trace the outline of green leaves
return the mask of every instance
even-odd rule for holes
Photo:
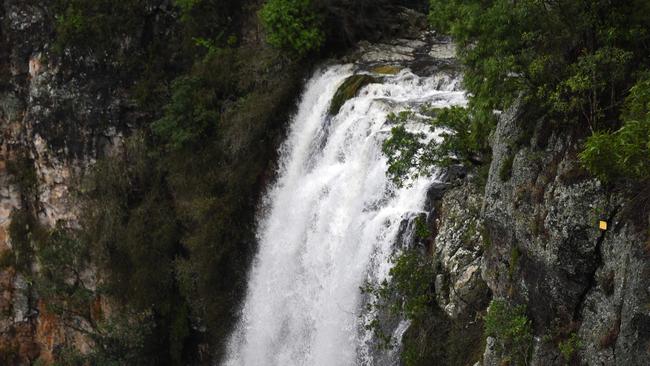
[[[203,0],[174,0],[174,4],[180,8],[183,14],[184,15],[185,15],[191,11],[194,7],[202,1]]]
[[[582,163],[590,172],[605,182],[616,182],[623,181],[642,182],[650,177],[650,80],[647,75],[630,89],[630,93],[626,100],[623,116],[624,124],[621,128],[613,132],[596,132],[586,140],[584,149],[579,156]]]
[[[396,115],[391,113],[388,117],[389,121],[398,125],[391,129],[391,137],[384,141],[382,148],[383,152],[388,158],[388,174],[397,186],[402,186],[404,182],[409,179],[413,179],[430,167],[423,161],[422,155],[425,145],[422,140],[426,137],[424,133],[412,133],[408,131],[405,126],[406,121],[413,115],[413,112],[406,111]]]
[[[105,57],[112,57],[125,47],[126,43],[122,38],[134,33],[142,24],[147,13],[146,4],[141,0],[126,0],[117,2],[110,0],[57,0],[54,6],[56,17],[55,29],[56,33],[55,49],[61,53],[66,48],[71,47],[84,52],[91,53],[101,59]]]
[[[298,59],[304,56],[309,52],[318,50],[326,38],[321,28],[322,20],[316,12],[312,4],[311,0],[268,0],[259,13],[259,16],[267,31],[268,38],[268,42],[275,47],[292,52]]]
[[[597,128],[600,122],[605,116],[606,110],[612,109],[617,101],[612,97],[606,97],[602,95],[625,80],[627,65],[632,57],[632,53],[616,47],[603,47],[592,53],[586,53],[580,56],[577,61],[569,66],[569,72],[565,79],[560,82],[553,95],[552,104],[555,110],[570,116],[578,116],[584,120],[593,128]]]
[[[377,285],[367,284],[361,288],[362,292],[375,296],[367,305],[368,310],[377,310],[395,318],[401,315],[414,322],[422,322],[434,300],[433,282],[435,274],[430,258],[414,249],[408,249],[390,258],[393,265],[389,272],[390,280]],[[393,338],[382,329],[383,321],[376,317],[366,324],[366,329],[371,330],[379,341],[379,348],[393,348]]]
[[[535,111],[534,119],[542,117],[594,131],[579,158],[590,171],[604,181],[640,181],[650,178],[648,166],[648,112],[650,103],[650,78],[642,76],[650,66],[650,51],[646,45],[650,40],[650,22],[644,12],[650,11],[650,3],[639,0],[629,0],[617,2],[560,0],[555,2],[494,0],[488,1],[466,0],[430,0],[430,23],[439,30],[450,33],[459,45],[459,56],[465,67],[464,85],[470,94],[468,125],[472,127],[467,137],[454,125],[455,135],[444,140],[447,145],[437,149],[452,151],[468,146],[474,149],[488,148],[478,138],[486,139],[494,125],[492,110],[505,110],[520,96],[529,111]],[[405,169],[397,169],[397,173],[403,174]],[[463,120],[457,117],[450,121]]]
[[[582,343],[577,333],[573,332],[569,337],[569,338],[563,341],[558,344],[558,348],[564,359],[567,363],[572,361],[577,352],[580,348]]]
[[[639,181],[650,177],[650,120],[646,119],[642,121],[627,121],[623,127],[613,133],[603,132],[597,132],[587,139],[584,150],[580,154],[580,160],[586,168],[604,182],[615,182],[621,180]]]
[[[192,77],[182,77],[174,81],[172,88],[173,92],[171,102],[165,107],[165,116],[151,125],[153,132],[161,137],[168,147],[173,150],[179,149],[193,142],[197,142],[201,137],[206,135],[207,131],[216,126],[219,116],[214,106],[213,93],[203,88],[203,84],[200,79]]]
[[[432,265],[426,256],[414,250],[409,250],[402,253],[392,260],[394,264],[389,273],[391,280],[390,285],[398,295],[397,304],[406,317],[411,320],[417,320],[426,313],[427,306],[429,306],[433,300],[433,285],[434,273]]]
[[[408,181],[423,175],[429,175],[434,167],[445,167],[456,163],[473,164],[481,164],[489,152],[487,137],[494,124],[494,116],[490,113],[484,116],[479,112],[473,115],[469,108],[455,106],[450,108],[434,109],[424,107],[420,110],[421,114],[417,115],[412,111],[404,111],[397,114],[389,114],[388,121],[397,125],[391,129],[391,135],[384,143],[382,148],[384,153],[388,158],[388,174],[397,186],[401,186]],[[440,136],[442,140],[433,139],[427,142],[425,133],[413,133],[408,131],[405,124],[413,119],[420,119],[420,123],[429,123],[431,130],[444,129]]]
[[[528,359],[531,349],[533,337],[532,332],[532,324],[525,314],[526,310],[524,306],[513,306],[509,304],[504,300],[495,299],[491,302],[484,320],[484,326],[485,336],[495,337],[498,352],[502,355],[503,359],[511,361],[513,365],[523,366],[528,364]]]

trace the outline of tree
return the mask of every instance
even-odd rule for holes
[[[309,52],[318,50],[324,41],[324,34],[321,28],[322,20],[315,10],[311,0],[268,0],[260,11],[260,17],[267,31],[269,43],[274,46],[294,53],[298,57],[303,57]]]
[[[622,116],[623,126],[615,131],[611,132],[597,132],[587,139],[584,149],[580,155],[580,159],[587,169],[604,182],[638,182],[642,183],[650,178],[650,78],[646,73],[630,90]]]

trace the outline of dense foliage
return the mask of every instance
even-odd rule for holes
[[[319,50],[334,53],[338,53],[345,50],[360,40],[378,40],[382,37],[395,35],[396,30],[393,26],[398,20],[397,6],[409,6],[423,9],[426,1],[418,0],[267,0],[260,12],[260,17],[267,31],[267,39],[269,43],[283,50],[290,57],[299,58],[309,54],[313,56],[318,54]]]
[[[598,128],[616,123],[621,103],[641,68],[647,67],[648,19],[641,15],[650,5],[644,1],[559,1],[550,3],[530,0],[513,2],[497,0],[485,2],[473,1],[443,1],[431,0],[430,19],[435,28],[451,33],[460,46],[460,55],[466,68],[465,86],[473,95],[473,102],[482,109],[506,109],[520,94],[527,101],[539,107],[554,118]]]
[[[260,16],[268,32],[268,39],[269,43],[277,47],[293,51],[299,56],[303,56],[307,53],[314,50],[318,50],[324,41],[324,35],[321,28],[322,20],[317,13],[312,4],[312,0],[268,0],[260,12]]]
[[[603,181],[608,182],[633,181],[647,181],[650,177],[650,80],[647,75],[636,84],[631,89],[626,101],[625,108],[622,115],[623,126],[615,131],[596,132],[587,140],[585,148],[580,157],[586,167]]]
[[[450,1],[430,0],[430,21],[435,29],[452,35],[458,46],[459,57],[464,67],[464,85],[469,93],[468,111],[452,110],[441,115],[452,131],[441,144],[418,144],[418,137],[407,133],[403,127],[396,126],[387,150],[396,177],[407,175],[413,166],[416,172],[428,172],[431,165],[448,163],[449,157],[475,157],[477,162],[487,161],[489,154],[487,139],[496,122],[496,111],[503,111],[511,107],[515,101],[520,101],[528,112],[528,124],[543,118],[556,128],[566,128],[580,136],[593,133],[581,158],[590,171],[606,181],[620,176],[638,182],[648,178],[647,163],[647,124],[640,99],[647,91],[646,72],[649,66],[650,20],[643,15],[650,9],[650,3],[641,0],[611,1],[560,1],[548,2],[532,0]],[[636,107],[622,108],[629,93],[628,105],[636,103]]]

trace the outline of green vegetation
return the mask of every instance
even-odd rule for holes
[[[95,286],[95,279],[88,270],[91,264],[91,258],[100,254],[95,244],[82,241],[78,231],[59,225],[52,229],[46,229],[27,209],[14,212],[9,230],[14,248],[10,253],[13,257],[13,266],[28,278],[28,282],[40,299],[44,300],[45,310],[57,316],[66,326],[86,335],[95,346],[91,352],[83,356],[71,349],[62,351],[57,357],[57,364],[66,365],[82,365],[90,363],[97,365],[108,365],[129,363],[144,364],[151,362],[163,362],[166,355],[158,352],[166,346],[151,343],[158,339],[153,335],[154,326],[161,323],[161,319],[154,321],[154,308],[149,302],[140,313],[134,313],[133,305],[126,301],[117,304],[113,315],[108,317],[98,312],[94,304],[106,295],[113,295],[109,289],[114,283],[101,281]],[[37,273],[30,269],[35,263],[39,267]],[[138,292],[138,296],[148,296]]]
[[[273,156],[283,122],[296,94],[301,75],[290,65],[279,69],[277,54],[267,49],[261,50],[256,47],[241,47],[236,50],[209,55],[192,69],[189,76],[197,81],[195,90],[175,86],[174,97],[163,118],[152,125],[158,141],[156,148],[162,147],[156,162],[164,177],[164,183],[172,193],[174,215],[180,222],[183,254],[174,260],[174,271],[183,295],[188,301],[193,314],[201,318],[210,330],[210,337],[224,341],[237,315],[237,306],[245,289],[246,272],[254,250],[254,205],[266,172],[269,157]],[[171,128],[161,129],[161,121],[168,122]],[[197,117],[206,124],[193,124]],[[192,136],[188,140],[177,136]]]
[[[421,318],[426,312],[426,308],[431,305],[433,298],[433,290],[432,281],[434,277],[433,267],[427,257],[416,251],[411,250],[403,253],[394,260],[394,264],[389,273],[391,280],[389,285],[396,294],[398,298],[393,305],[395,310],[401,311],[407,318],[414,321],[421,320]]]
[[[360,289],[364,293],[372,295],[373,299],[366,305],[369,310],[375,310],[377,314],[384,314],[395,319],[404,317],[415,323],[423,322],[434,299],[433,284],[434,273],[432,262],[416,250],[412,249],[400,253],[391,259],[393,266],[389,271],[390,280],[386,280],[378,285],[368,283]],[[379,322],[379,315],[366,324],[366,329],[371,330],[379,342],[377,346],[381,348],[391,348],[395,345],[390,334],[386,333],[383,322]]]
[[[219,115],[214,108],[217,90],[202,94],[201,84],[202,80],[198,78],[191,78],[183,77],[174,81],[172,88],[173,92],[171,103],[166,106],[165,115],[151,126],[153,130],[166,144],[171,149],[178,149],[189,144],[200,142],[200,137],[209,134],[209,130],[216,127]]]
[[[388,121],[396,126],[391,129],[391,137],[386,140],[383,145],[383,152],[387,155],[389,167],[388,172],[394,182],[400,187],[407,181],[422,175],[428,175],[434,166],[446,167],[458,163],[463,163],[470,166],[481,165],[488,160],[489,149],[486,131],[478,133],[473,125],[476,120],[472,118],[469,108],[455,107],[443,109],[425,107],[421,108],[418,115],[412,111],[404,111],[397,114],[389,114]],[[431,140],[425,144],[424,140],[426,136],[422,133],[412,133],[406,129],[406,123],[415,118],[430,125],[431,130],[441,128],[445,131],[441,135],[442,141]],[[422,121],[423,116],[427,119]]]
[[[500,180],[504,182],[509,180],[511,178],[514,159],[514,155],[510,155],[504,160],[500,169],[499,170],[499,174]]]
[[[376,316],[366,324],[366,329],[371,330],[378,341],[376,346],[381,349],[391,349],[396,344],[386,325],[402,319],[408,319],[411,323],[402,340],[401,359],[405,366],[422,366],[435,364],[454,365],[472,364],[478,360],[484,349],[483,326],[481,319],[451,319],[436,305],[434,289],[435,268],[429,256],[415,249],[408,249],[391,258],[393,265],[389,273],[390,279],[380,284],[366,284],[361,290],[365,293],[371,295],[371,300],[366,305],[368,311],[375,311]],[[416,235],[420,236],[418,226],[416,220]]]
[[[638,182],[648,179],[648,133],[647,106],[648,90],[647,71],[649,67],[650,51],[646,46],[650,38],[650,20],[642,15],[650,9],[650,4],[641,0],[609,1],[563,0],[554,2],[493,0],[489,1],[430,0],[430,21],[435,29],[452,35],[459,47],[459,57],[464,67],[464,86],[470,93],[469,103],[466,110],[457,109],[439,113],[438,124],[449,127],[452,131],[439,146],[418,144],[418,137],[408,133],[400,126],[394,128],[387,153],[396,165],[391,171],[399,182],[415,172],[427,172],[432,164],[443,164],[452,159],[481,164],[488,161],[489,151],[486,139],[495,126],[496,116],[493,111],[506,111],[518,99],[528,112],[527,119],[532,123],[544,118],[563,128],[568,128],[579,136],[592,133],[581,158],[587,168],[601,179],[610,181],[622,178]],[[505,181],[509,175],[506,163],[500,174]],[[627,96],[627,107],[622,108]]]
[[[361,290],[365,293],[373,295],[374,299],[367,304],[368,310],[374,309],[378,313],[385,313],[389,316],[397,318],[403,316],[415,323],[425,321],[424,317],[428,313],[428,309],[432,304],[434,298],[433,287],[433,280],[434,276],[432,263],[428,259],[416,250],[407,250],[392,258],[393,266],[389,273],[390,279],[378,285],[366,284]],[[378,317],[366,324],[366,329],[372,330],[380,342],[379,347],[386,348],[392,348],[394,340],[385,331]]]
[[[415,114],[411,111],[403,111],[398,114],[390,113],[387,118],[390,123],[396,124],[391,131],[391,137],[384,141],[382,148],[383,152],[388,158],[388,173],[395,184],[401,186],[405,180],[416,178],[420,172],[413,169],[413,165],[421,165],[426,164],[421,159],[423,144],[421,141],[426,137],[423,133],[414,134],[406,130],[405,123]]]
[[[11,221],[8,230],[12,245],[12,249],[3,260],[6,266],[13,266],[19,271],[26,274],[31,274],[33,261],[37,243],[45,234],[41,226],[38,221],[26,207],[13,212],[11,216]]]
[[[95,295],[84,282],[90,280],[84,277],[83,272],[89,263],[90,249],[79,240],[74,237],[73,231],[60,226],[47,233],[37,243],[36,257],[40,270],[34,282],[39,296],[47,301],[49,310],[67,318],[73,318],[78,315],[90,319],[90,303]]]
[[[304,57],[309,51],[317,51],[321,46],[324,41],[324,34],[321,28],[322,20],[313,5],[311,0],[270,0],[265,3],[260,12],[260,17],[268,33],[268,40],[271,45],[293,52],[299,57]]]
[[[191,12],[194,7],[202,2],[202,0],[174,0],[174,3],[180,8],[183,15],[186,16]]]
[[[563,357],[567,364],[573,360],[577,352],[581,348],[581,343],[580,339],[577,334],[578,333],[573,332],[569,337],[569,338],[559,343],[558,347]]]
[[[121,38],[130,34],[139,26],[138,21],[145,16],[145,9],[142,5],[143,1],[135,0],[128,0],[117,3],[110,0],[57,0],[55,5],[56,17],[55,25],[57,34],[56,48],[61,53],[66,45],[72,45],[85,51],[93,51],[97,56],[102,57],[111,52],[118,46]]]
[[[504,300],[495,300],[491,302],[484,320],[484,327],[486,336],[495,338],[497,350],[504,361],[508,361],[508,364],[523,366],[528,364],[533,339],[531,322],[526,315],[524,306],[512,306]]]
[[[640,182],[650,180],[650,79],[647,74],[632,87],[626,101],[622,116],[623,126],[613,132],[596,132],[588,139],[584,150],[580,155],[581,161],[587,168],[604,182]]]
[[[647,31],[648,20],[638,12],[648,8],[647,2],[631,0],[613,3],[602,1],[560,1],[549,4],[536,1],[519,1],[515,3],[499,0],[486,2],[472,1],[445,1],[431,0],[430,17],[435,28],[450,33],[460,45],[460,54],[466,69],[465,85],[474,95],[472,103],[482,109],[506,109],[520,94],[529,103],[546,109],[551,116],[596,128],[607,125],[618,116],[620,102],[633,82],[637,71],[646,66],[648,52],[643,45],[650,36]]]
[[[259,16],[266,31],[268,42],[282,51],[287,56],[294,59],[319,57],[326,53],[340,53],[355,45],[359,40],[370,40],[375,41],[388,34],[395,35],[394,25],[399,21],[400,10],[396,6],[408,6],[423,9],[424,0],[357,0],[353,1],[343,0],[267,0],[259,12]]]
[[[650,123],[646,121],[629,121],[615,132],[597,132],[587,140],[585,149],[580,156],[587,169],[591,171],[603,181],[608,182],[620,180],[647,180],[650,175],[650,144]]]
[[[431,231],[428,226],[427,222],[427,218],[426,214],[420,214],[415,220],[415,234],[418,239],[423,240],[427,239],[428,238],[432,235]]]

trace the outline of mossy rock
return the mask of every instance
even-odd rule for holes
[[[374,67],[371,71],[374,73],[378,74],[387,75],[394,75],[400,72],[402,68],[398,66],[392,65],[382,65],[380,66]]]
[[[330,106],[329,113],[335,116],[346,101],[356,96],[359,90],[363,87],[371,83],[377,82],[379,79],[369,75],[363,74],[359,74],[348,77],[338,89],[333,98]]]

